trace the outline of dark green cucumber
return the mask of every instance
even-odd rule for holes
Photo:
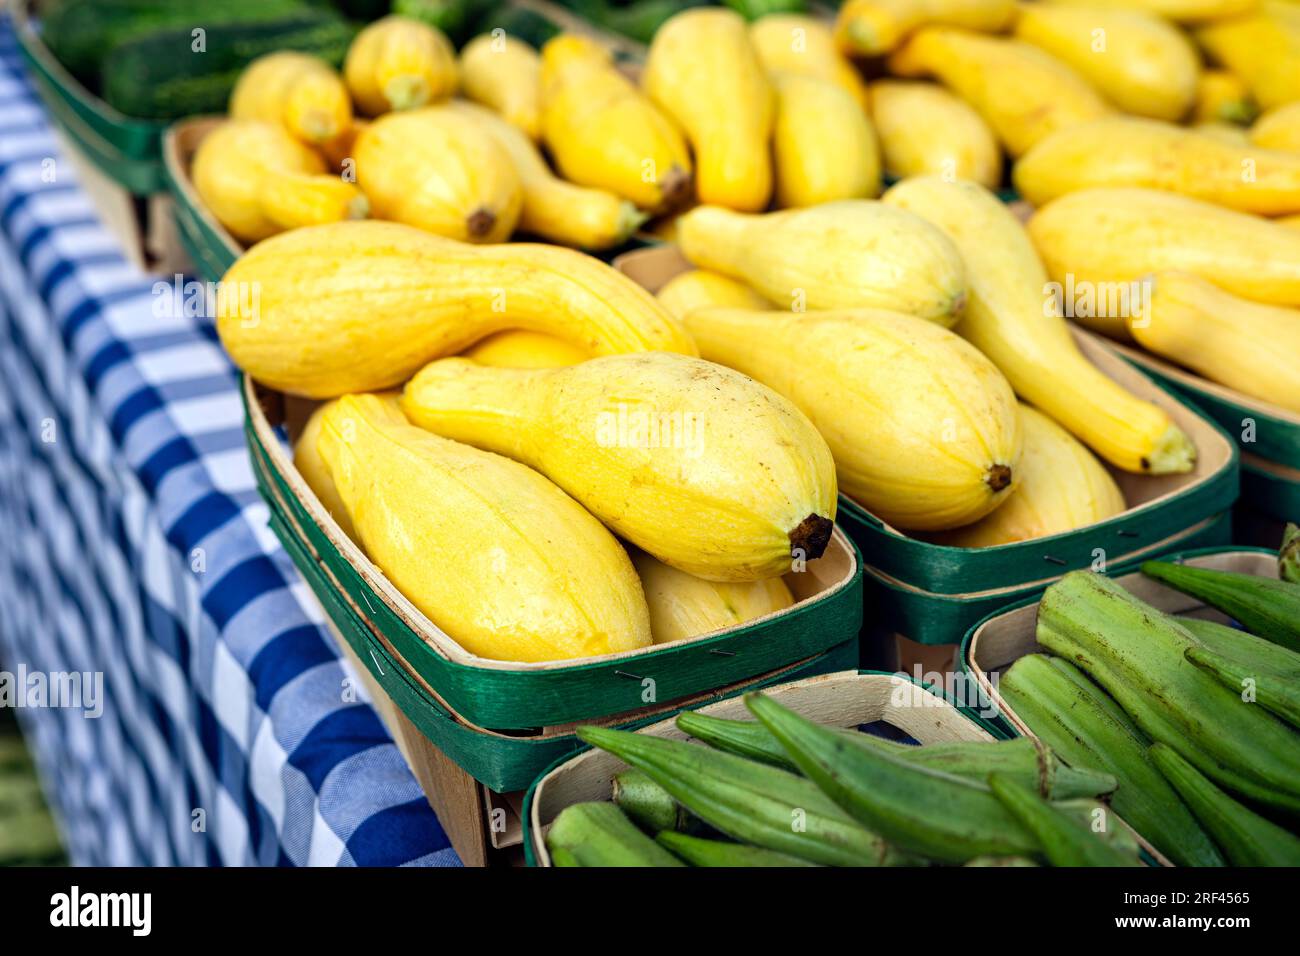
[[[500,29],[511,37],[539,49],[549,40],[563,31],[562,27],[550,18],[537,11],[528,8],[506,5],[491,8],[474,19],[472,27],[468,32],[474,36]]]
[[[315,54],[336,66],[341,63],[356,29],[332,11],[307,10],[257,24],[214,25],[206,30],[205,51],[195,52],[189,29],[158,31],[122,44],[108,56],[104,66],[103,87],[105,101],[127,116],[150,119],[171,119],[195,114],[224,112],[230,93],[244,67],[256,57],[283,49]]]
[[[856,822],[808,780],[782,770],[697,745],[641,734],[595,727],[579,727],[576,733],[581,740],[615,755],[650,776],[695,816],[737,841],[832,866],[902,865],[913,861]]]
[[[606,867],[683,867],[683,863],[641,831],[613,803],[591,802],[571,805],[562,810],[548,830],[546,836],[547,847],[556,866]]]
[[[1112,847],[1107,841],[1067,814],[1055,808],[1032,790],[1004,775],[995,773],[989,777],[989,786],[997,800],[1029,831],[1036,837],[1048,862],[1057,867],[1128,867],[1141,865],[1135,858]]]
[[[761,867],[809,867],[817,864],[771,850],[724,841],[707,839],[665,830],[656,835],[655,840],[693,867],[721,867],[738,868]]]
[[[944,863],[960,864],[978,856],[1033,856],[1039,849],[1037,839],[998,802],[987,785],[951,774],[920,767],[882,750],[858,746],[831,730],[805,718],[763,695],[750,693],[745,698],[746,705],[788,751],[805,775],[837,804],[862,823],[902,849]]]
[[[1289,522],[1285,528],[1281,546],[1279,552],[1279,577],[1282,581],[1294,584],[1300,584],[1300,526]]]
[[[807,0],[723,0],[724,4],[751,21],[773,13],[794,13],[799,14],[806,13],[808,9]]]
[[[1218,787],[1175,751],[1163,744],[1154,744],[1150,751],[1151,759],[1188,804],[1234,866],[1300,866],[1300,838],[1260,816],[1239,803]]]
[[[705,5],[709,0],[635,0],[629,4],[615,6],[603,0],[565,0],[564,5],[588,21],[612,32],[618,33],[644,44],[649,44],[659,28],[666,20],[688,8]]]
[[[1242,696],[1243,700],[1253,700],[1294,727],[1300,729],[1300,683],[1271,675],[1262,669],[1218,653],[1202,646],[1192,646],[1185,651],[1185,658],[1214,677],[1222,684]]]
[[[1250,633],[1296,651],[1300,651],[1300,584],[1239,573],[1200,568],[1170,562],[1148,561],[1141,566],[1142,573],[1196,598],[1234,618]]]
[[[631,819],[651,831],[670,830],[674,831],[687,829],[692,819],[689,813],[675,801],[669,793],[642,771],[631,769],[615,775],[612,782],[612,799]]]
[[[1099,767],[1114,775],[1120,784],[1111,798],[1111,807],[1127,822],[1170,859],[1181,866],[1223,866],[1223,857],[1175,792],[1145,756],[1149,740],[1105,692],[1066,661],[1038,654],[1023,656],[1001,675],[997,687],[1000,696],[1034,735],[1046,742],[1066,762]]]
[[[832,731],[859,746],[883,750],[917,765],[984,782],[992,771],[1008,773],[1052,799],[1105,795],[1116,789],[1117,780],[1108,772],[1066,766],[1044,745],[1030,738],[982,742],[958,741],[921,746],[899,743],[851,729],[831,727]],[[760,722],[729,720],[688,711],[678,715],[677,726],[685,732],[719,749],[798,772],[798,766]]]
[[[438,29],[449,37],[455,45],[460,46],[478,32],[482,32],[479,21],[502,6],[499,0],[393,0],[392,12],[423,22]]]

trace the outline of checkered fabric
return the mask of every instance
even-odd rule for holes
[[[97,865],[455,865],[459,862],[411,773],[370,705],[357,694],[311,595],[268,528],[268,511],[257,494],[245,444],[236,376],[208,319],[175,314],[170,293],[130,266],[98,220],[25,77],[9,20],[0,18],[0,671],[26,676],[27,704],[41,675],[103,673],[102,716],[69,707],[22,707],[18,711],[74,863]]]

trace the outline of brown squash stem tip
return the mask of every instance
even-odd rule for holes
[[[995,464],[988,469],[985,475],[985,482],[996,494],[1009,486],[1012,480],[1012,471],[1009,466],[1002,464]]]
[[[664,177],[661,186],[661,206],[664,211],[670,211],[686,204],[691,198],[693,191],[693,177],[691,173],[674,164]]]
[[[813,560],[822,556],[828,546],[834,525],[832,520],[820,515],[810,514],[795,527],[788,535],[792,555],[797,556],[801,554],[807,560]]]
[[[490,233],[496,222],[496,215],[485,208],[480,207],[467,217],[466,226],[469,235],[476,238],[484,237]]]

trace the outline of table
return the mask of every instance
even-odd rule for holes
[[[26,678],[24,704],[40,704],[39,680],[53,677],[64,691],[76,690],[68,675],[85,673],[79,707],[21,706],[17,711],[74,863],[94,865],[459,865],[422,792],[327,631],[319,608],[269,529],[245,448],[236,375],[209,321],[174,309],[172,282],[133,269],[98,220],[24,75],[9,20],[0,17],[0,670]]]

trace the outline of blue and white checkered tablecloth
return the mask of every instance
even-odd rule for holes
[[[371,707],[344,693],[349,675],[308,591],[267,526],[267,510],[257,494],[244,441],[236,376],[208,320],[160,312],[153,279],[132,268],[101,225],[23,72],[9,20],[0,17],[0,669],[13,681],[26,675],[24,703],[34,703],[42,674],[103,673],[102,716],[89,718],[81,708],[21,707],[18,711],[74,862],[81,864],[455,865],[459,862],[415,780]]]

